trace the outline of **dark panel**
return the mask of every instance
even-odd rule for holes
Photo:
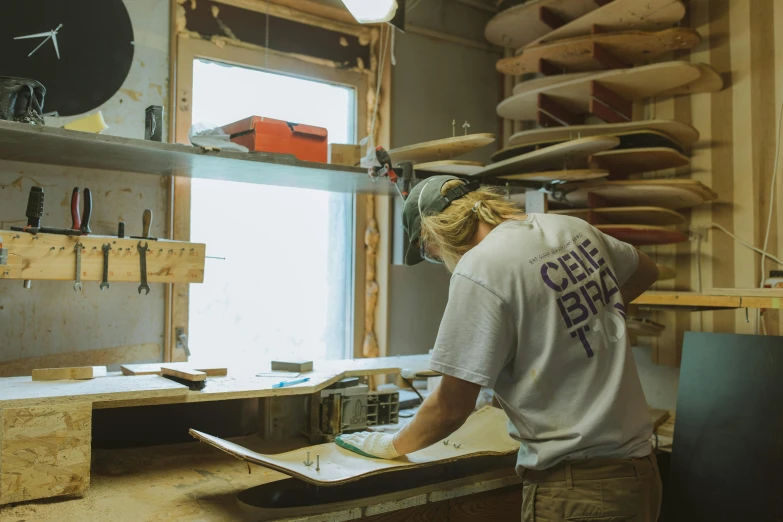
[[[783,341],[782,337],[686,332],[684,339],[671,469],[667,497],[666,521],[699,522],[743,521],[770,522],[783,520]]]
[[[360,63],[369,68],[370,60],[370,45],[361,45],[358,37],[284,19],[269,16],[269,48],[282,52],[299,54],[329,60],[347,68],[359,67]],[[267,14],[209,1],[185,2],[186,28],[208,38],[215,36],[235,37],[243,42],[266,47]],[[219,10],[217,16],[213,16],[213,6]]]
[[[4,22],[2,44],[0,48],[0,76],[14,76],[34,79],[43,84],[47,90],[43,108],[45,112],[58,111],[61,116],[69,116],[87,112],[101,105],[117,92],[127,76],[134,56],[133,30],[128,13],[122,0],[3,0],[0,17]],[[46,37],[16,38],[55,30],[62,24],[56,35],[60,55],[58,59],[52,39],[44,42]]]

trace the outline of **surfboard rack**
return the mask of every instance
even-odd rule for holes
[[[608,123],[623,123],[632,121],[633,103],[598,81],[590,81],[590,94],[588,114],[599,118]],[[543,127],[553,127],[585,124],[586,115],[577,113],[561,104],[554,98],[540,92],[537,96],[537,123]]]
[[[606,70],[628,68],[632,66],[618,57],[601,44],[594,42],[590,44],[590,50],[589,55],[601,68]],[[549,60],[544,58],[539,58],[537,72],[545,76],[552,76],[581,71],[575,71],[561,66],[557,66]]]

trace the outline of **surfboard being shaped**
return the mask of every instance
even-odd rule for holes
[[[485,36],[488,41],[496,45],[504,47],[520,47],[540,37],[544,36],[553,29],[542,20],[540,13],[542,9],[562,20],[574,20],[591,11],[598,9],[599,5],[595,0],[531,0],[498,13],[487,24],[485,30]]]
[[[516,56],[501,59],[497,63],[497,70],[502,73],[512,75],[520,75],[539,72],[539,61],[543,59],[564,72],[583,72],[603,69],[603,65],[594,58],[592,53],[595,45],[601,46],[605,51],[629,65],[639,65],[647,63],[661,55],[672,51],[689,49],[699,44],[701,40],[699,33],[692,28],[678,27],[655,32],[635,31],[626,31],[614,33],[599,33],[562,40],[550,43],[522,48]]]
[[[595,26],[599,27],[604,32],[613,32],[633,30],[655,31],[673,26],[685,16],[685,7],[680,0],[614,0],[609,3],[561,26],[534,40],[528,45],[534,45],[591,34]]]
[[[424,449],[394,460],[376,459],[362,456],[331,443],[316,445],[276,455],[261,454],[225,440],[192,429],[188,432],[195,438],[242,460],[276,470],[315,485],[328,486],[344,484],[369,476],[401,470],[428,466],[481,456],[502,455],[518,452],[519,443],[510,437],[507,430],[507,417],[502,410],[488,406],[473,413],[461,428],[448,437],[448,445],[442,441]],[[314,462],[311,466],[304,465],[309,450],[311,461],[315,462],[317,454],[321,460],[318,470]]]
[[[538,106],[538,96],[543,93],[572,112],[579,114],[588,113],[591,96],[591,82],[595,81],[627,100],[636,101],[651,97],[690,83],[701,77],[702,71],[698,65],[682,61],[671,61],[625,69],[621,69],[591,73],[575,73],[568,75],[550,77],[539,80],[533,80],[533,89],[527,81],[518,85],[518,93],[502,101],[497,108],[498,115],[504,118],[516,120],[536,120]],[[563,80],[555,83],[548,82],[553,78],[559,78]]]
[[[673,120],[646,120],[622,123],[574,125],[566,127],[541,128],[517,132],[509,138],[509,146],[517,146],[549,142],[557,142],[584,137],[603,135],[614,135],[618,136],[623,133],[653,131],[663,134],[674,140],[685,149],[691,148],[699,139],[699,132],[689,124]]]

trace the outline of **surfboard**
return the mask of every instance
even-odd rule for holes
[[[507,430],[507,416],[500,409],[487,406],[471,414],[463,426],[448,437],[448,443],[438,442],[424,449],[393,460],[380,459],[365,457],[331,443],[315,445],[284,453],[272,455],[260,454],[236,444],[192,429],[188,432],[191,436],[239,459],[273,469],[315,485],[328,486],[344,484],[361,478],[399,470],[436,465],[479,456],[502,455],[518,452],[519,444],[510,437]],[[308,466],[303,463],[308,460],[308,454],[313,465]],[[319,465],[316,469],[316,456],[319,456]]]
[[[602,232],[610,236],[635,246],[646,246],[671,244],[683,242],[688,240],[688,236],[680,231],[649,225],[633,225],[614,224],[610,225],[597,225],[596,228]]]
[[[707,187],[696,180],[674,179],[654,179],[650,180],[631,180],[609,181],[591,186],[577,189],[566,194],[566,201],[573,206],[586,207],[589,193],[595,194],[608,206],[655,206],[674,210],[691,207],[717,199],[717,194]]]
[[[388,152],[393,162],[397,163],[405,161],[416,163],[432,162],[442,160],[449,160],[491,144],[495,141],[495,135],[488,133],[481,133],[454,137],[414,144],[390,150]]]
[[[666,97],[708,92],[717,92],[723,89],[724,84],[723,79],[719,73],[710,65],[702,63],[695,64],[701,70],[701,76],[697,79],[689,83],[658,94],[659,97]]]
[[[442,174],[469,175],[473,175],[485,167],[484,163],[472,161],[454,160],[443,160],[434,162],[422,163],[415,165],[415,171],[421,171]]]
[[[584,209],[574,209],[554,210],[550,213],[577,217],[587,221],[592,224],[622,224],[668,226],[679,225],[685,221],[685,216],[673,210],[664,208],[647,206],[636,206],[634,207],[615,207]]]
[[[519,75],[539,72],[539,61],[543,59],[564,72],[583,72],[604,69],[601,63],[594,59],[592,53],[594,45],[598,44],[615,57],[629,65],[639,65],[647,63],[665,53],[692,48],[702,42],[698,32],[692,28],[678,27],[655,32],[635,31],[626,31],[615,33],[600,33],[577,37],[540,45],[524,47],[516,56],[501,59],[497,63],[497,71],[510,75]]]
[[[599,168],[607,170],[615,177],[681,167],[690,165],[690,158],[671,148],[665,147],[650,147],[648,148],[637,148],[605,151],[592,156],[591,162]]]
[[[673,139],[685,149],[690,149],[700,138],[699,132],[692,126],[683,122],[672,120],[644,120],[610,124],[596,124],[576,125],[565,127],[542,128],[523,131],[516,133],[509,138],[509,146],[523,145],[550,142],[556,142],[584,137],[602,135],[615,135],[637,131],[653,131],[661,133]]]
[[[532,0],[499,12],[487,24],[485,28],[485,38],[493,44],[504,47],[520,47],[550,32],[552,28],[543,21],[540,13],[542,8],[558,18],[564,20],[574,20],[591,11],[598,9],[599,5],[595,0]]]
[[[504,118],[515,120],[535,120],[538,106],[538,94],[544,94],[572,112],[580,114],[588,112],[591,95],[591,82],[596,81],[626,100],[631,101],[641,100],[692,82],[700,77],[701,69],[696,65],[682,61],[671,61],[632,68],[588,73],[575,73],[552,78],[570,78],[558,83],[550,84],[531,89],[524,87],[530,82],[523,82],[521,91],[502,101],[497,108],[498,115]]]
[[[613,0],[607,4],[561,26],[529,43],[533,45],[592,34],[594,27],[598,27],[604,33],[633,30],[655,31],[673,26],[685,16],[685,7],[680,0]]]
[[[480,176],[497,176],[507,174],[522,174],[536,170],[555,169],[569,167],[577,168],[582,164],[586,164],[586,157],[601,151],[608,150],[618,145],[620,140],[616,137],[602,136],[594,136],[564,142],[540,149],[496,163],[491,164],[473,175]],[[575,162],[576,166],[567,164]]]
[[[514,180],[541,181],[541,182],[556,181],[573,182],[594,180],[608,178],[609,172],[604,170],[590,169],[578,169],[576,170],[564,170],[505,175],[497,176],[501,179]]]
[[[665,147],[674,149],[680,152],[684,152],[677,141],[665,134],[657,131],[651,131],[643,130],[641,131],[633,131],[622,133],[608,133],[605,135],[615,136],[620,139],[620,144],[614,150],[618,150],[653,147]],[[496,162],[533,151],[546,146],[550,146],[565,140],[559,140],[553,142],[549,141],[520,145],[516,145],[505,148],[498,151],[492,155],[492,161]]]

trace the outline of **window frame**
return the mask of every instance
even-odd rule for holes
[[[340,69],[319,63],[305,57],[295,56],[242,43],[221,45],[191,36],[186,32],[176,33],[176,27],[172,27],[172,47],[170,95],[175,102],[170,113],[170,129],[173,142],[189,144],[188,133],[192,121],[191,106],[193,60],[202,59],[221,62],[314,80],[353,87],[356,91],[356,134],[361,139],[370,127],[371,112],[366,101],[376,73],[369,70],[365,72]],[[374,196],[354,195],[354,290],[353,300],[354,356],[361,356],[365,333],[366,290],[365,231],[368,225],[366,199]],[[187,354],[178,334],[188,332],[189,300],[189,284],[170,284],[166,290],[166,323],[164,361],[187,361]],[[190,178],[175,175],[171,178],[169,227],[173,240],[190,240]],[[382,356],[386,353],[386,302],[388,298],[386,270],[388,259],[381,259],[389,249],[381,246],[377,260],[380,292],[376,314],[375,330]],[[383,96],[376,130],[381,137],[389,135],[389,96]],[[383,242],[389,240],[388,224],[381,215],[378,224]],[[383,84],[390,85],[390,68],[384,74]],[[384,200],[389,197],[375,197]]]

